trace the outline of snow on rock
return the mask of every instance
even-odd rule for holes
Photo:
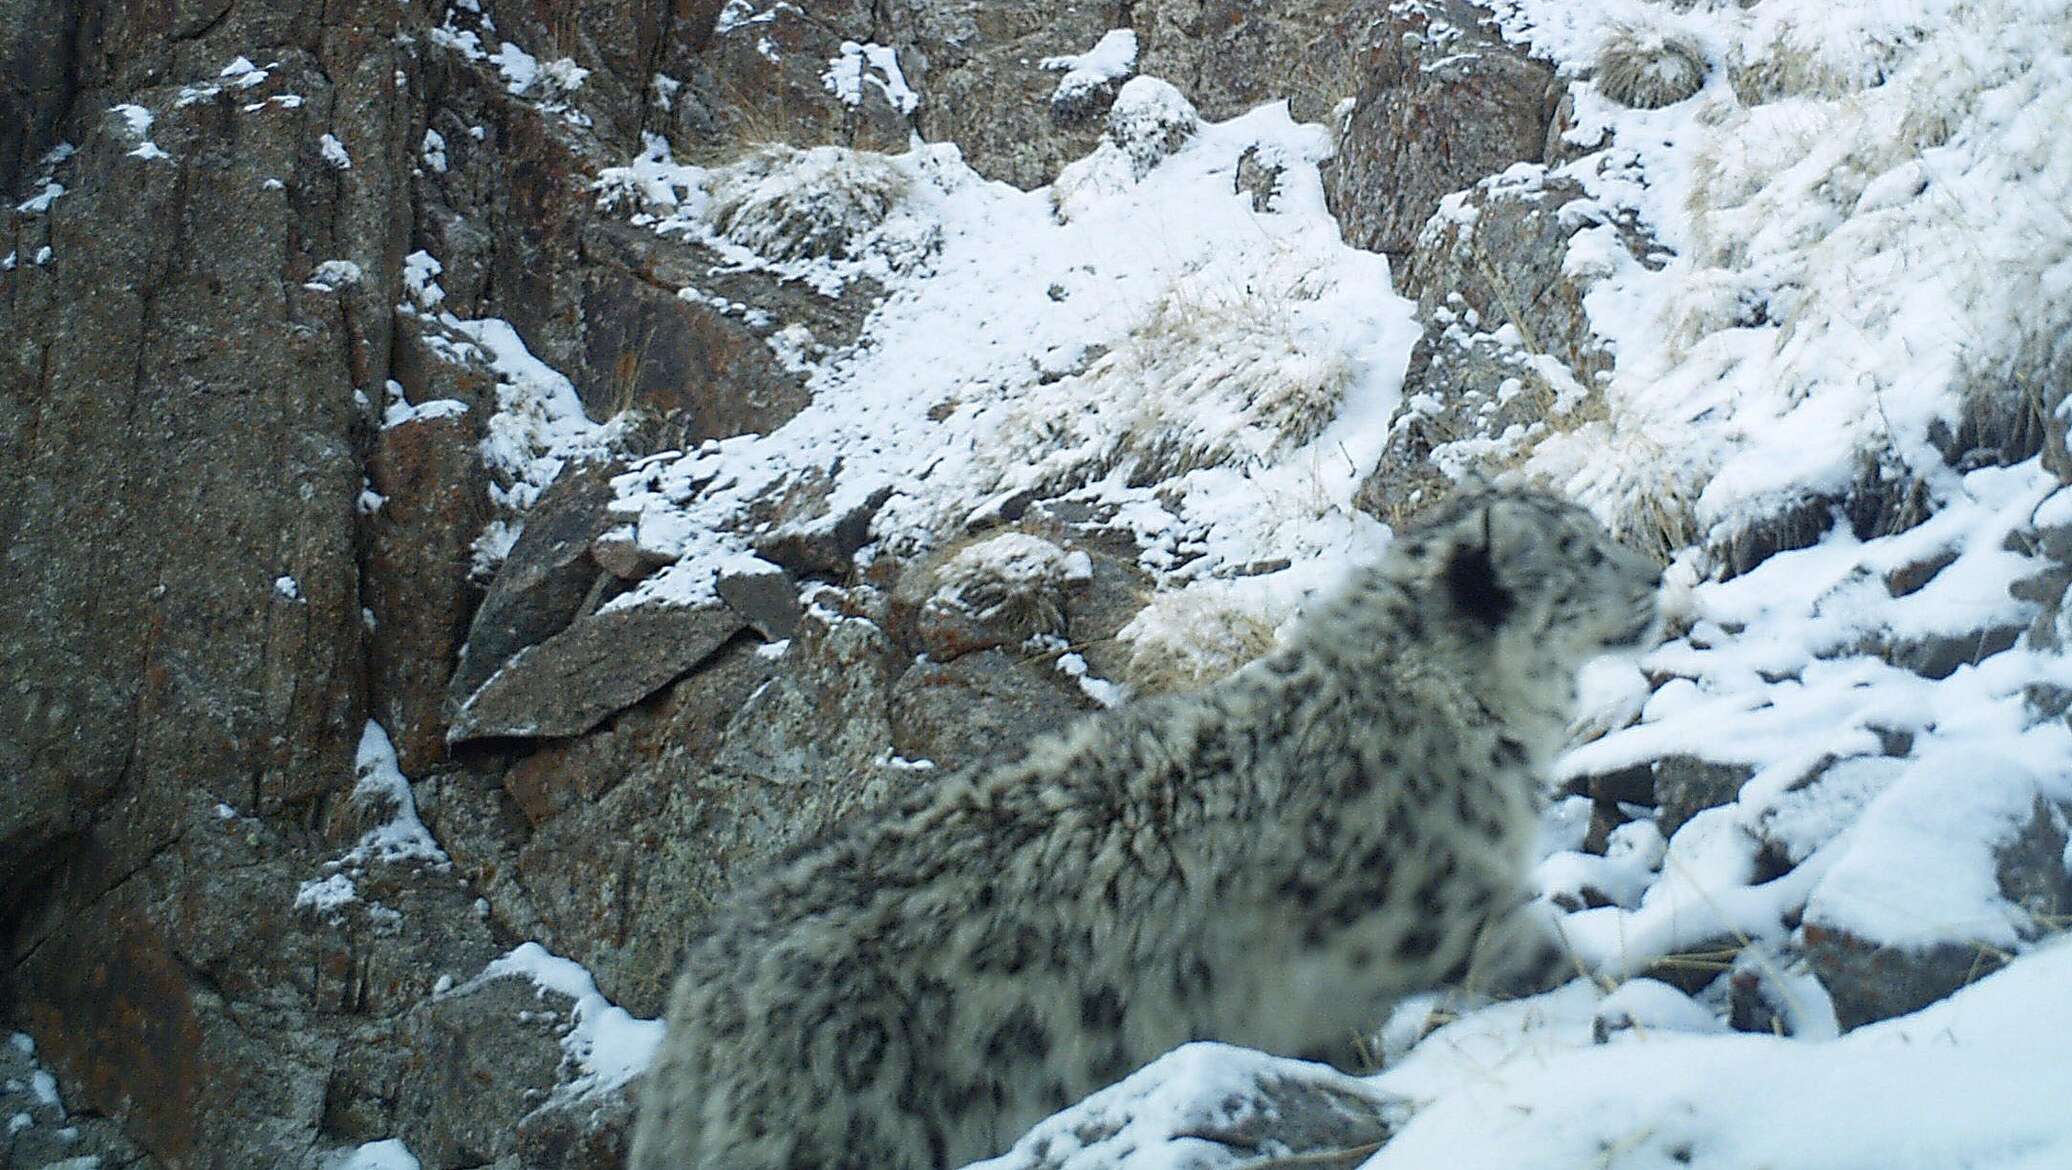
[[[419,817],[409,783],[400,770],[393,746],[383,727],[370,719],[363,730],[356,756],[356,781],[351,797],[372,807],[389,809],[387,818],[364,834],[351,855],[388,861],[425,861],[443,868],[451,864]]]
[[[109,112],[119,117],[130,136],[138,140],[138,144],[127,152],[129,156],[147,160],[170,160],[171,156],[151,140],[150,133],[156,117],[148,108],[131,102],[109,107]]]
[[[1064,224],[1052,213],[1049,191],[1024,192],[978,178],[947,145],[890,157],[830,153],[826,168],[896,176],[902,191],[876,232],[930,241],[923,257],[868,272],[888,290],[858,345],[820,361],[808,377],[813,404],[772,434],[729,439],[627,479],[617,514],[681,513],[674,563],[612,603],[619,606],[707,597],[716,564],[746,547],[737,531],[755,501],[792,483],[830,478],[829,517],[878,498],[870,535],[886,551],[915,552],[977,510],[1019,491],[1078,492],[1139,532],[1153,570],[1214,578],[1275,557],[1305,567],[1379,544],[1379,525],[1350,508],[1351,493],[1379,455],[1379,423],[1392,408],[1414,332],[1408,303],[1387,295],[1387,261],[1342,245],[1314,169],[1331,151],[1324,128],[1293,123],[1282,105],[1201,127],[1167,84],[1139,77],[1117,101],[1128,126],[1148,125],[1171,151],[1133,183],[1088,199]],[[656,231],[689,233],[742,263],[794,279],[836,275],[848,261],[762,240],[776,260],[726,239],[753,206],[761,223],[792,223],[789,171],[762,162],[735,178],[675,164],[653,143],[638,161],[604,175],[600,197],[611,206],[640,207]],[[1266,142],[1288,160],[1279,209],[1263,216],[1231,191],[1230,169],[1245,150]],[[714,216],[722,193],[768,183],[782,194],[725,197],[736,217]]]
[[[1184,1045],[1131,1076],[1036,1126],[1003,1156],[974,1164],[971,1170],[1203,1170],[1263,1163],[1325,1161],[1347,1165],[1386,1133],[1387,1098],[1328,1066],[1284,1059],[1210,1042]]]
[[[894,49],[880,44],[843,41],[839,55],[831,60],[822,78],[824,88],[847,106],[856,107],[862,103],[866,84],[876,87],[891,107],[902,115],[912,114],[920,104],[920,97],[908,84],[902,72]]]
[[[331,916],[359,898],[356,879],[375,863],[423,865],[440,870],[450,869],[451,863],[420,818],[408,779],[401,773],[391,740],[377,721],[367,721],[356,752],[355,782],[350,799],[374,822],[351,849],[324,864],[322,876],[301,883],[294,905],[309,908],[324,916]],[[377,912],[394,913],[377,906]]]
[[[439,308],[446,294],[436,281],[444,266],[421,249],[403,258],[403,285],[409,299],[397,305],[398,311],[424,319],[433,326],[422,337],[428,349],[457,364],[483,364],[495,375],[497,408],[485,428],[481,446],[484,464],[492,472],[491,500],[499,512],[475,543],[473,573],[480,580],[490,576],[516,540],[524,514],[569,462],[607,459],[619,450],[629,422],[623,416],[600,422],[590,420],[571,381],[532,353],[511,323],[499,318],[464,319]],[[403,398],[400,387],[392,383],[382,425],[391,426],[415,419],[451,416],[469,408],[455,399],[412,405]]]
[[[2072,306],[2072,153],[2049,147],[2072,112],[2072,14],[2052,0],[1916,1],[1880,6],[1802,6],[1774,0],[1749,6],[1705,6],[1675,15],[1680,36],[1724,63],[1692,98],[1660,109],[1627,109],[1584,80],[1574,83],[1569,150],[1594,150],[1560,169],[1606,206],[1634,212],[1673,255],[1657,270],[1602,245],[1610,228],[1578,232],[1570,259],[1604,266],[1585,303],[1593,326],[1618,352],[1606,419],[1547,441],[1527,465],[1612,516],[1668,508],[1717,540],[1806,496],[1838,496],[1875,464],[1902,478],[1941,479],[1938,448],[1973,395],[2015,393],[2050,382],[2056,335]],[[1625,30],[1653,19],[1653,4],[1507,0],[1497,6],[1503,29],[1577,73]]]
[[[16,211],[26,215],[47,213],[56,199],[66,193],[66,187],[54,181],[43,181],[39,193],[16,205]]]
[[[1694,1036],[1636,1029],[1593,1047],[1569,991],[1542,1009],[1544,1018],[1508,1035],[1509,1050],[1438,1031],[1403,1065],[1370,1081],[1374,1089],[1430,1102],[1364,1167],[1368,1170],[1511,1168],[1529,1153],[1530,1164],[1631,1170],[1670,1166],[1717,1170],[1773,1165],[1819,1170],[2038,1170],[2072,1164],[2072,1065],[2063,1059],[2064,1038],[2072,1035],[2072,944],[2060,940],[1918,1014],[1865,1027],[1837,1040],[1810,1042],[1758,1035]]]
[[[1082,54],[1045,57],[1038,64],[1043,70],[1064,72],[1051,98],[1052,106],[1063,109],[1082,108],[1094,92],[1127,78],[1135,71],[1139,48],[1138,36],[1132,28],[1110,30],[1088,51]]]
[[[325,1170],[420,1170],[421,1163],[409,1150],[402,1140],[393,1138],[363,1144],[349,1151],[344,1151],[325,1163]]]
[[[2038,925],[2001,895],[1996,855],[2029,820],[2038,800],[2072,802],[2072,731],[2059,721],[2037,723],[2025,699],[2031,687],[2072,683],[2072,662],[2016,647],[1929,677],[1889,662],[1894,646],[1947,643],[1977,652],[1979,628],[2027,620],[2008,587],[2032,568],[2008,537],[2058,485],[2033,462],[1971,472],[1936,516],[1906,532],[1865,542],[1840,528],[1814,547],[1776,555],[1742,577],[1694,588],[1692,631],[1651,654],[1646,667],[1668,678],[1632,725],[1570,752],[1557,767],[1561,777],[1601,775],[1674,754],[1746,765],[1750,777],[1730,804],[1694,816],[1666,845],[1636,843],[1597,857],[1565,851],[1543,865],[1540,878],[1550,896],[1592,887],[1616,903],[1569,914],[1563,929],[1585,964],[1610,973],[1631,973],[1682,949],[1724,938],[1786,940],[1798,918],[1878,943],[1912,948],[1947,943],[2008,948],[2035,937]],[[1934,551],[1948,560],[1923,587],[1894,598],[1889,575]],[[1766,878],[1756,860],[1766,843],[1793,866]],[[1910,745],[1903,759],[1883,754],[1894,735]]]
[[[1171,84],[1155,77],[1135,77],[1123,86],[1109,110],[1103,136],[1093,152],[1061,169],[1051,189],[1051,200],[1058,219],[1069,222],[1103,199],[1132,187],[1198,132],[1201,120],[1191,103]]]
[[[571,999],[572,1024],[560,1039],[570,1079],[557,1092],[564,1097],[578,1098],[611,1091],[640,1075],[651,1063],[665,1033],[662,1021],[638,1019],[602,996],[588,970],[571,960],[555,955],[536,942],[526,942],[489,964],[479,975],[441,994],[462,995],[490,981],[503,978],[523,978],[532,982],[542,997],[551,992]]]

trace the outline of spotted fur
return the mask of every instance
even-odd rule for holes
[[[1461,496],[1311,617],[1282,648],[1202,693],[1140,702],[1033,741],[1015,759],[937,781],[802,848],[744,888],[692,949],[670,1005],[668,1039],[644,1086],[632,1170],[940,1170],[1000,1152],[1033,1122],[1187,1040],[1216,1039],[1287,1054],[1335,1054],[1403,994],[1457,979],[1473,955],[1522,953],[1541,940],[1513,922],[1535,822],[1535,780],[1559,745],[1574,702],[1574,671],[1590,656],[1643,641],[1655,621],[1656,566],[1612,542],[1588,513],[1546,495],[1481,489]]]

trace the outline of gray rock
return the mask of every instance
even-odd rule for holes
[[[980,760],[1091,710],[1094,705],[1044,658],[1026,659],[999,649],[985,649],[966,654],[949,663],[917,662],[902,674],[891,692],[891,727],[895,749],[905,758],[933,760],[940,767],[957,768]]]
[[[1093,102],[1054,113],[1051,100],[1061,74],[1040,68],[1042,59],[1085,53],[1109,30],[1128,25],[1126,6],[1111,0],[1066,6],[1029,5],[1018,0],[982,0],[948,6],[928,0],[897,0],[885,5],[889,36],[908,50],[902,58],[908,81],[925,95],[916,116],[920,133],[929,140],[956,142],[968,163],[982,174],[1028,189],[1050,182],[1062,164],[1091,150],[1099,135],[1103,107]]]
[[[1665,837],[1672,835],[1699,812],[1734,801],[1754,770],[1747,765],[1715,762],[1679,755],[1655,761],[1650,765],[1658,824]]]
[[[707,659],[744,627],[740,617],[727,609],[650,604],[593,613],[508,660],[459,706],[448,733],[449,744],[494,737],[540,738],[570,736],[587,731],[616,712],[641,701]]]
[[[600,568],[589,556],[590,543],[611,523],[607,508],[613,496],[610,480],[615,468],[604,463],[566,468],[526,515],[525,526],[491,583],[487,594],[475,613],[448,688],[448,700],[456,707],[464,706],[489,679],[521,652],[568,628],[598,579]]]
[[[766,639],[775,641],[791,637],[803,613],[797,586],[783,569],[773,564],[761,563],[751,567],[727,567],[718,573],[714,586],[722,601]]]
[[[800,576],[839,577],[848,574],[854,554],[868,541],[872,518],[894,490],[888,485],[863,497],[838,503],[832,500],[830,481],[817,476],[793,485],[768,507],[776,519],[753,540],[757,554]]]
[[[1066,1167],[1117,1170],[1151,1166],[1206,1170],[1296,1159],[1304,1163],[1356,1165],[1390,1136],[1388,1113],[1392,1104],[1360,1081],[1320,1064],[1281,1059],[1248,1050],[1210,1043],[1192,1043],[1175,1050],[1136,1074],[1037,1125],[1004,1155],[975,1165],[974,1170],[1062,1170]],[[1215,1088],[1175,1103],[1168,1084],[1198,1082]]]
[[[2068,828],[2072,828],[2072,806],[2050,803],[2040,798],[2026,827],[1996,855],[1996,874],[2002,895],[2027,913],[2039,933],[2052,933],[2072,925],[2072,853],[2068,853]]]
[[[1809,921],[1803,928],[1803,948],[1810,966],[1832,997],[1838,1023],[1845,1030],[1867,1023],[1911,1013],[2000,968],[2006,958],[1989,947],[1948,942],[1924,948],[1906,948],[1885,945]]]
[[[1464,0],[1414,0],[1384,8],[1361,43],[1357,104],[1343,132],[1339,155],[1326,172],[1326,192],[1350,244],[1394,254],[1408,253],[1442,197],[1521,161],[1540,161],[1559,90],[1549,65],[1529,59],[1484,23],[1488,14]],[[1444,126],[1443,138],[1430,132]]]
[[[1844,1029],[1918,1010],[1995,971],[2012,957],[2001,948],[1983,943],[1946,941],[1923,947],[1900,947],[1860,937],[1826,923],[1807,921],[1802,928],[1804,951],[1811,967],[1832,995],[1836,1016]],[[1995,867],[2001,894],[2030,915],[2023,935],[2031,938],[2060,929],[2072,904],[2072,874],[2066,863],[2067,825],[2072,809],[2038,800],[2030,820],[1995,849]]]
[[[1288,0],[1268,6],[1233,0],[1138,0],[1129,6],[1130,18],[1141,39],[1139,71],[1171,81],[1182,89],[1206,118],[1224,120],[1267,102],[1287,99],[1294,117],[1303,121],[1326,121],[1339,101],[1353,96],[1361,84],[1363,52],[1385,5],[1364,0]]]
[[[0,1134],[0,1166],[13,1170],[118,1170],[155,1165],[145,1152],[127,1138],[116,1124],[102,1117],[69,1113],[64,1101],[77,1099],[62,1081],[55,1084],[57,1100],[47,1099],[37,1088],[33,1077],[54,1075],[35,1055],[10,1041],[0,1040],[0,1118],[8,1118],[6,1131]]]
[[[394,1094],[396,1130],[426,1168],[476,1167],[515,1150],[517,1122],[536,1107],[557,1082],[563,1055],[556,1031],[569,1023],[567,997],[539,990],[529,979],[507,977],[461,986],[423,1002],[402,1021],[396,1040],[403,1055]]]
[[[719,834],[708,831],[728,805],[750,795],[710,768],[726,728],[754,692],[770,680],[773,666],[748,639],[739,639],[699,669],[640,706],[581,737],[547,743],[506,771],[502,785],[526,820],[512,841],[461,864],[496,866],[514,888],[511,902],[529,907],[534,916],[529,935],[585,965],[609,998],[643,1017],[659,1016],[688,934],[732,876],[721,857]]]
[[[653,574],[657,569],[674,562],[673,556],[640,545],[635,528],[631,525],[621,525],[602,532],[591,542],[589,553],[596,563],[621,581],[637,582]]]
[[[1521,168],[1477,183],[1463,195],[1463,215],[1435,217],[1416,238],[1416,248],[1402,268],[1404,290],[1417,296],[1426,330],[1413,352],[1405,380],[1405,401],[1394,416],[1383,456],[1355,499],[1360,507],[1397,524],[1443,496],[1460,470],[1500,471],[1556,429],[1570,429],[1603,416],[1604,405],[1594,387],[1611,370],[1612,354],[1591,326],[1582,302],[1595,280],[1566,268],[1569,240],[1586,226],[1609,226],[1629,253],[1645,264],[1660,263],[1651,240],[1639,226],[1588,201],[1578,183],[1534,168]],[[1472,467],[1440,468],[1433,452],[1457,440],[1483,440]],[[1623,534],[1666,552],[1688,535],[1679,532]]]
[[[1931,679],[1947,678],[1962,666],[1973,665],[2011,648],[2031,624],[2025,620],[2017,623],[2002,623],[1975,630],[1945,635],[1928,635],[1907,639],[1876,639],[1863,646],[1864,652],[1876,654],[1891,663]]]
[[[571,1099],[555,1098],[522,1118],[517,1127],[518,1157],[522,1166],[544,1170],[617,1170],[625,1164],[628,1139],[632,1127],[634,1103],[626,1088]]]

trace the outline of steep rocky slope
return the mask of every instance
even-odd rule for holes
[[[1549,818],[1542,886],[1598,980],[1467,1018],[1415,1048],[1417,1012],[1392,1024],[1378,1081],[1192,1048],[1018,1147],[1020,1161],[1250,1157],[1444,1141],[1486,1085],[1437,1054],[1505,1068],[1653,1032],[1767,1031],[1781,1055],[1741,1056],[1751,1080],[1953,1024],[1936,1015],[1827,1038],[1924,1007],[2012,961],[1970,1001],[1992,1020],[2027,1010],[2071,903],[2065,590],[2072,577],[2072,475],[2061,406],[2072,385],[2072,175],[2051,131],[2072,93],[2050,6],[2020,0],[1824,16],[1792,8],[1455,2],[787,3],[65,5],[1,0],[0,185],[11,193],[0,274],[0,1007],[9,1023],[0,1166],[616,1166],[637,1075],[682,941],[741,869],[874,797],[1121,697],[1213,679],[1273,643],[1274,629],[1464,471],[1520,472],[1568,491],[1676,567],[1675,637],[1638,669],[1598,673]],[[1641,1113],[1560,1140],[1654,1151]],[[1630,1052],[1603,1077],[1659,1077]]]

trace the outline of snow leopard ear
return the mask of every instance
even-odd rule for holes
[[[1501,624],[1515,607],[1515,597],[1497,575],[1495,500],[1485,503],[1466,519],[1449,554],[1444,573],[1447,592],[1456,607],[1469,618],[1492,630]]]

